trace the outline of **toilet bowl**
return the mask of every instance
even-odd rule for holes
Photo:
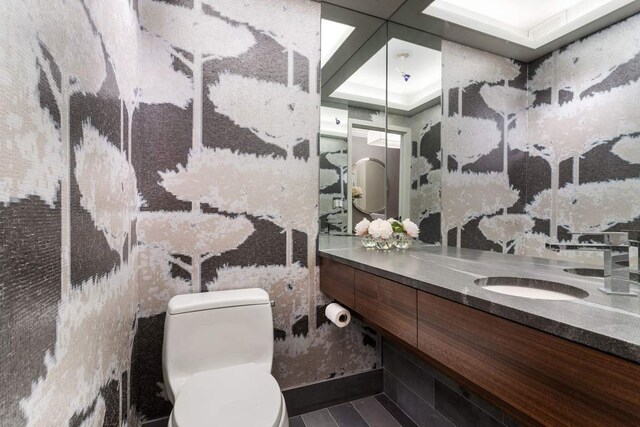
[[[285,402],[277,382],[270,373],[273,353],[273,332],[271,308],[268,294],[260,289],[245,289],[176,296],[170,301],[165,321],[165,332],[163,348],[163,370],[167,395],[174,405],[169,425],[175,427],[231,426],[236,427],[288,427],[288,417]]]

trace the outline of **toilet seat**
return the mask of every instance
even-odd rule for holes
[[[284,411],[286,417],[286,410],[280,389],[275,379],[256,364],[250,363],[198,373],[192,376],[179,391],[171,417],[175,427],[211,427],[215,426],[254,427],[278,427],[281,423]]]

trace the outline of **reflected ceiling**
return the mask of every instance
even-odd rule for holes
[[[392,38],[388,45],[389,50],[388,54],[389,60],[388,104],[389,108],[405,111],[410,111],[438,97],[441,90],[441,55],[439,51],[434,50],[402,40]],[[385,75],[386,68],[385,63],[386,55],[384,46],[331,94],[331,97],[384,106],[386,82]],[[404,75],[410,76],[406,81]]]
[[[355,27],[326,19],[321,19],[321,66],[324,66],[326,63],[335,53],[353,31]]]

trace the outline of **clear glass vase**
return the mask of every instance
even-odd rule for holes
[[[399,233],[394,233],[393,238],[393,242],[395,247],[402,250],[410,248],[412,243],[412,239],[405,233],[401,233],[397,232]]]
[[[370,235],[364,235],[366,236],[362,236],[361,242],[364,247],[369,249],[370,248],[375,248],[376,246],[376,242],[374,238]]]
[[[376,238],[375,240],[376,248],[380,250],[387,250],[391,249],[394,245],[393,240],[393,238],[386,239],[380,238]]]

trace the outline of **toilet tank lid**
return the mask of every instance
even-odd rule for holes
[[[245,289],[205,292],[201,293],[178,295],[170,299],[167,312],[172,315],[191,312],[231,307],[270,304],[268,293],[262,289],[255,288]]]

